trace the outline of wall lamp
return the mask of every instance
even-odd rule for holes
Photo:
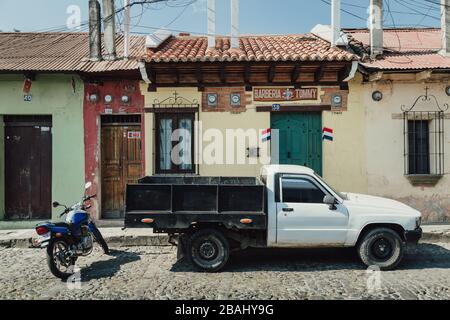
[[[374,91],[372,94],[372,99],[377,102],[381,101],[383,98],[383,93],[379,91]]]
[[[450,86],[447,86],[445,90],[445,91],[448,97],[449,95],[450,97]]]
[[[128,104],[126,103],[128,103],[132,100],[131,99],[129,96],[125,95],[124,94],[121,98],[122,103]]]
[[[92,94],[90,94],[89,97],[89,102],[94,103],[98,102],[99,99],[98,94],[94,93]]]

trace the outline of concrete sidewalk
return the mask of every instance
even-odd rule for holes
[[[169,242],[169,237],[166,235],[153,234],[152,229],[129,229],[123,230],[120,228],[114,227],[116,228],[100,228],[100,230],[109,245],[119,247],[146,246],[170,246]],[[37,237],[37,235],[34,229],[26,229],[24,230],[0,230],[0,247],[4,247],[11,248],[15,247],[20,248],[26,248],[31,247],[32,239]],[[435,242],[439,241],[444,242],[450,242],[450,225],[434,225],[430,226],[423,226],[424,234],[422,241],[431,241]]]
[[[169,242],[169,237],[166,235],[153,234],[152,229],[129,229],[123,230],[120,228],[114,227],[116,228],[99,228],[102,234],[108,244],[114,247],[150,246],[170,246]],[[32,247],[32,240],[36,238],[37,235],[34,229],[25,229],[21,230],[0,230],[0,247],[13,248],[27,248]]]

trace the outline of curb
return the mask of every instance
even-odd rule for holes
[[[422,239],[421,238],[422,241],[439,242],[450,242],[450,234],[448,231],[447,233],[441,232],[436,232],[434,233],[424,233]]]
[[[105,241],[110,245],[114,247],[125,247],[148,246],[172,246],[169,242],[169,235],[150,235],[148,236],[105,236]],[[0,240],[0,248],[33,248],[32,243],[32,238],[23,238],[19,239]],[[450,233],[439,232],[435,233],[424,233],[421,241],[442,242],[450,242]]]
[[[124,247],[147,246],[172,246],[169,242],[169,235],[152,235],[150,236],[105,236],[104,238],[108,245],[115,247]],[[33,238],[22,238],[18,239],[0,240],[0,248],[19,248],[23,249],[28,248],[34,248],[32,244]]]

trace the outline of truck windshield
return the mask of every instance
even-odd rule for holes
[[[330,189],[342,199],[344,200],[348,200],[347,196],[344,194],[340,192],[339,192],[329,184],[322,179],[322,177],[321,177],[315,173],[314,172],[315,177]]]

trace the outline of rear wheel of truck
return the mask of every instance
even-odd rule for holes
[[[386,228],[378,228],[368,232],[361,240],[357,248],[360,257],[364,264],[370,267],[374,266],[380,268],[382,271],[395,269],[399,265],[403,258],[404,250],[404,245],[402,240],[398,234],[394,230]]]
[[[221,232],[213,229],[204,229],[196,232],[189,237],[186,244],[186,255],[189,262],[195,267],[201,271],[208,272],[217,272],[223,269],[228,262],[230,249],[228,241]]]

